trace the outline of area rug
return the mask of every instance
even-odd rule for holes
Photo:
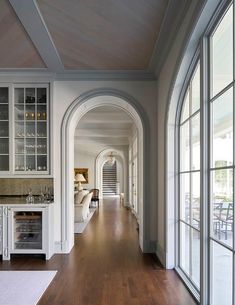
[[[0,271],[0,305],[36,305],[43,294],[55,276],[57,271]]]
[[[74,223],[74,233],[83,233],[83,231],[84,231],[86,227],[93,215],[96,209],[97,208],[90,208],[90,213],[86,221],[77,223]]]

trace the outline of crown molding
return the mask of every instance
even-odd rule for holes
[[[152,81],[156,80],[156,78],[153,72],[138,70],[119,70],[121,71],[112,70],[106,71],[108,70],[98,70],[94,71],[82,70],[66,70],[63,72],[56,73],[55,78],[57,80],[110,80],[108,81],[117,80],[129,80],[136,81],[134,80],[143,81]]]
[[[43,68],[34,69],[12,69],[0,69],[0,79],[3,78],[11,80],[13,79],[17,79],[17,81],[21,81],[22,79],[26,79],[31,77],[36,78],[42,79],[43,77],[47,79],[59,81],[95,81],[99,80],[114,81],[120,80],[131,81],[155,81],[156,79],[154,73],[145,71],[118,71],[112,70],[114,71],[100,70],[95,71],[79,70],[75,70],[73,71],[69,70],[59,73],[51,72],[47,69]]]
[[[170,0],[168,3],[165,15],[163,20],[158,38],[156,41],[153,53],[149,65],[149,71],[155,74],[156,79],[157,78],[165,61],[173,43],[175,39],[176,35],[180,28],[180,27],[190,5],[190,1],[182,0]]]

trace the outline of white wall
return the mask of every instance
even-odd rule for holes
[[[82,94],[95,89],[104,88],[116,89],[124,92],[133,97],[138,101],[145,111],[149,119],[149,137],[151,138],[150,145],[150,156],[151,168],[148,174],[150,178],[149,192],[150,198],[148,203],[144,203],[149,205],[148,212],[150,216],[149,223],[149,236],[147,236],[149,241],[156,241],[156,144],[157,144],[155,123],[156,125],[156,106],[157,90],[155,81],[55,81],[53,88],[53,97],[52,101],[53,105],[53,133],[54,137],[53,154],[55,184],[55,199],[56,203],[55,208],[55,240],[59,242],[61,239],[61,171],[61,124],[65,113],[70,104]],[[71,138],[74,137],[74,134],[70,134]],[[73,162],[72,157],[71,158],[71,162]]]

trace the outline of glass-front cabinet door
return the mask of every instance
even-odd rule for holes
[[[0,87],[0,171],[9,171],[9,88],[7,87]]]
[[[14,91],[14,124],[15,128],[14,133],[14,171],[17,172],[31,173],[36,172],[48,173],[48,99],[48,86],[15,86]]]

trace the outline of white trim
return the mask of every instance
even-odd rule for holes
[[[132,118],[137,126],[139,138],[139,172],[143,174],[139,178],[140,225],[139,238],[140,247],[144,252],[148,252],[149,242],[149,223],[148,218],[149,204],[149,192],[146,190],[149,185],[149,138],[148,140],[149,129],[148,120],[140,104],[132,97],[125,93],[112,89],[100,89],[91,91],[77,98],[68,108],[64,116],[61,129],[61,139],[62,141],[61,150],[61,218],[62,242],[66,247],[65,251],[69,252],[72,248],[74,244],[74,238],[73,225],[74,211],[73,206],[68,203],[73,201],[74,191],[73,186],[74,176],[73,178],[74,160],[74,133],[79,120],[89,111],[99,106],[110,106],[117,107],[127,112]]]
[[[31,82],[32,77],[35,83],[39,81],[45,82],[49,82],[52,80],[59,81],[70,80],[74,81],[85,80],[89,81],[96,80],[105,80],[110,81],[115,80],[148,81],[155,81],[156,78],[153,72],[124,70],[123,71],[109,70],[110,71],[104,70],[87,71],[85,70],[64,70],[64,72],[52,72],[47,68],[0,68],[0,78],[2,78],[2,82]]]
[[[163,266],[166,266],[166,254],[165,250],[161,247],[159,243],[156,243],[156,255]]]

